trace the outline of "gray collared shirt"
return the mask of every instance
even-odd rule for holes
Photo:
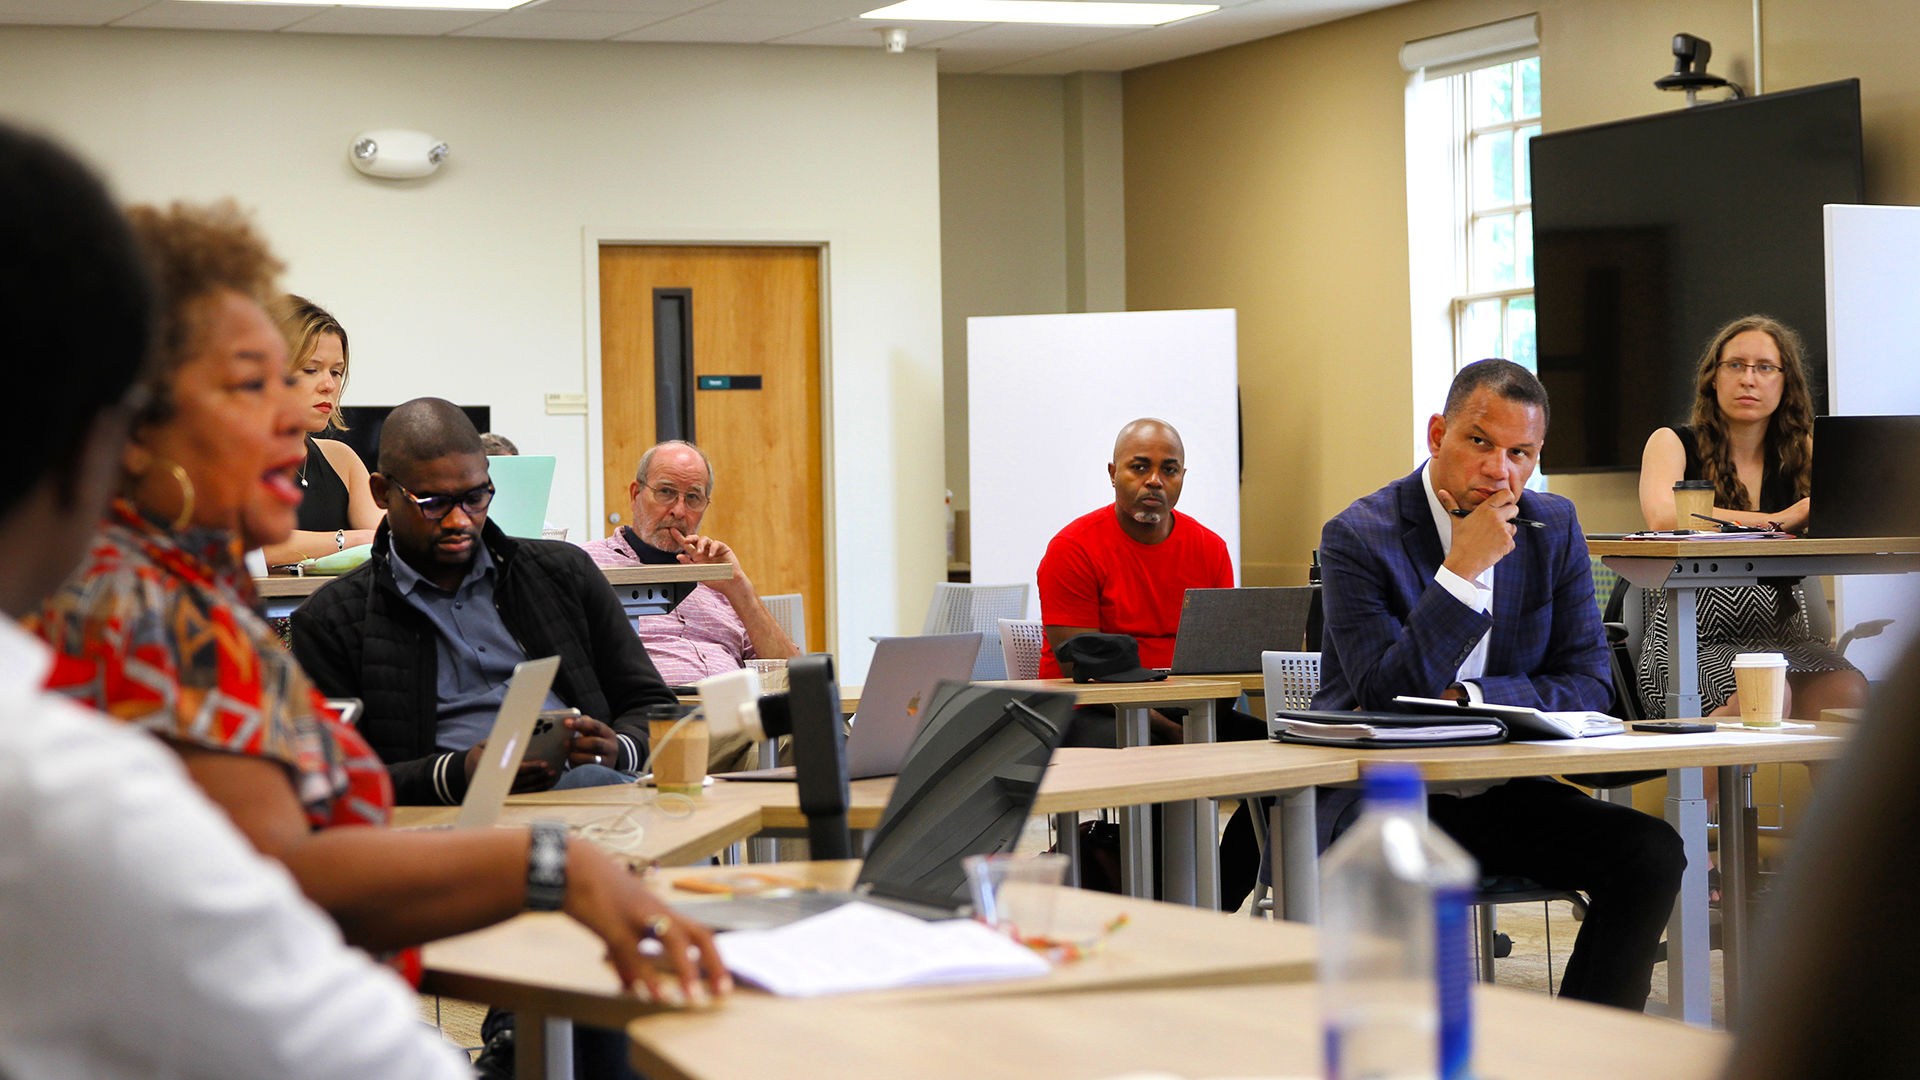
[[[419,575],[391,545],[389,565],[401,595],[434,625],[438,663],[436,688],[438,704],[436,743],[442,751],[466,751],[489,734],[515,665],[529,658],[505,626],[494,600],[498,571],[484,543],[475,543],[475,558],[464,580],[450,593]],[[564,703],[550,691],[543,708],[564,709]]]

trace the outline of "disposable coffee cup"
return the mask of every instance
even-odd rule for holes
[[[789,689],[788,676],[788,661],[784,659],[756,659],[747,661],[746,665],[759,673],[762,693],[775,693],[784,692]]]
[[[703,716],[684,721],[674,719],[650,718],[649,725],[652,770],[656,789],[662,793],[677,794],[698,797],[703,791],[707,770],[710,737],[709,726]]]
[[[1714,490],[1709,482],[1701,480],[1682,480],[1673,485],[1673,494],[1677,518],[1675,529],[1709,529],[1714,527],[1711,523],[1693,515],[1712,515],[1713,509]]]
[[[1782,725],[1786,685],[1787,661],[1783,654],[1775,652],[1738,653],[1732,662],[1743,725],[1756,728],[1774,728]]]

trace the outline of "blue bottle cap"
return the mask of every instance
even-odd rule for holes
[[[1374,805],[1395,804],[1425,805],[1425,788],[1418,767],[1408,763],[1387,762],[1369,766],[1363,772],[1363,793],[1366,803]]]

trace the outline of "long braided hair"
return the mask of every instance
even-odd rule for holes
[[[1783,385],[1779,404],[1770,418],[1764,439],[1799,496],[1810,491],[1813,410],[1802,362],[1804,346],[1797,332],[1769,315],[1753,314],[1728,322],[1713,335],[1699,361],[1691,419],[1701,460],[1704,479],[1713,484],[1716,505],[1739,510],[1757,510],[1758,493],[1749,493],[1734,465],[1728,426],[1719,406],[1715,381],[1723,350],[1734,337],[1750,331],[1764,332],[1774,340],[1781,360]]]

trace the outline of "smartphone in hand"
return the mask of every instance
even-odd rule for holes
[[[541,761],[549,765],[557,776],[566,770],[569,745],[573,734],[564,721],[581,716],[579,709],[543,710],[538,716],[524,757],[525,761]]]

